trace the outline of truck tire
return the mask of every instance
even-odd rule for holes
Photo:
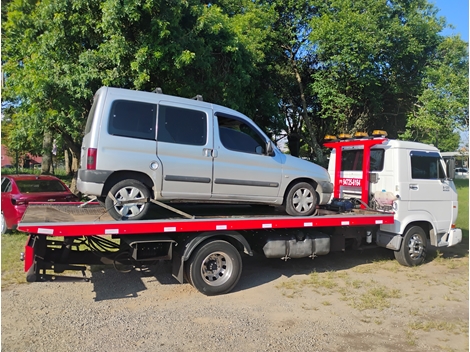
[[[426,255],[426,250],[427,240],[425,232],[420,226],[411,226],[405,233],[400,250],[394,252],[396,260],[402,265],[407,266],[416,266],[421,264],[424,262]]]
[[[317,203],[317,196],[315,191],[312,185],[306,182],[299,182],[291,187],[288,192],[285,201],[285,205],[287,214],[294,216],[310,216],[315,212]]]
[[[226,241],[220,240],[211,240],[203,243],[194,250],[188,262],[187,271],[188,281],[198,290],[202,293],[209,296],[227,293],[233,289],[238,282],[242,271],[242,262],[241,255],[235,247]]]
[[[111,216],[116,220],[140,220],[146,217],[150,207],[148,200],[150,196],[150,191],[144,184],[139,181],[132,179],[126,179],[115,184],[110,190],[105,200],[105,206]],[[109,193],[118,201],[129,201],[134,200],[147,201],[139,203],[115,204],[114,200],[110,197]]]

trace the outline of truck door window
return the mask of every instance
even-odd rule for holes
[[[204,112],[195,110],[173,107],[160,105],[158,115],[158,126],[157,141],[179,144],[196,145],[205,145],[207,137],[207,116]]]
[[[441,158],[439,154],[435,152],[412,151],[410,154],[411,159],[412,179],[441,179],[446,177],[445,172],[442,166],[441,162]]]
[[[109,134],[119,136],[143,139],[155,140],[156,110],[156,105],[152,104],[133,101],[121,100],[115,100],[111,107],[109,119],[108,130]]]
[[[218,120],[220,141],[224,147],[230,150],[240,152],[256,154],[265,154],[265,143],[263,138],[249,125],[245,122],[227,117],[218,116]]]
[[[357,149],[353,150],[342,150],[342,162],[341,167],[342,171],[362,171],[363,153],[363,149]],[[370,154],[370,171],[382,171],[384,162],[384,149],[371,149]]]

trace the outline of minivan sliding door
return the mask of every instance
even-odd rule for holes
[[[213,142],[211,131],[211,122],[212,110],[179,104],[175,106],[161,103],[158,108],[157,123],[157,155],[163,168],[161,195],[166,198],[191,199],[208,199],[211,195],[212,173],[213,158],[212,154]]]

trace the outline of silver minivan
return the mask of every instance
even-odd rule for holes
[[[107,87],[102,87],[96,92],[86,125],[81,151],[81,164],[78,175],[78,190],[86,195],[95,196],[104,204],[114,219],[144,219],[148,213],[150,200],[165,202],[177,201],[196,202],[263,204],[283,206],[288,214],[295,216],[306,216],[314,214],[317,205],[327,203],[330,199],[333,189],[328,173],[323,167],[282,153],[252,120],[237,111],[196,99],[181,98],[154,92],[146,92]]]

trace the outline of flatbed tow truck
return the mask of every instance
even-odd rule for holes
[[[411,217],[408,222],[398,217],[406,199],[394,192],[394,200],[373,195],[373,183],[377,184],[380,175],[371,175],[370,170],[371,147],[385,145],[385,155],[394,149],[394,144],[387,148],[388,138],[364,138],[329,142],[328,146],[334,149],[338,158],[330,161],[330,173],[335,186],[334,197],[330,204],[318,208],[315,216],[303,217],[293,217],[267,206],[191,204],[179,204],[177,209],[167,204],[157,203],[153,220],[125,221],[114,221],[99,203],[30,204],[17,229],[30,234],[22,256],[27,282],[58,280],[90,280],[85,276],[86,265],[113,264],[117,270],[127,271],[132,268],[150,265],[162,260],[172,261],[172,274],[179,283],[188,282],[205,295],[215,295],[230,292],[238,282],[242,272],[242,253],[252,256],[253,251],[263,253],[268,258],[279,258],[284,260],[306,257],[314,258],[335,251],[381,246],[395,251],[395,256],[402,265],[420,265],[425,258],[427,237],[434,246],[450,246],[461,242],[461,231],[450,226],[447,234],[439,233],[437,225],[423,218]],[[341,153],[351,147],[353,151],[361,147],[363,161],[359,175],[348,176],[341,163]],[[82,276],[64,276],[58,275],[69,270],[82,272]],[[346,191],[356,191],[357,198],[345,197]],[[448,204],[456,210],[456,199]],[[455,224],[456,214],[451,221]]]

